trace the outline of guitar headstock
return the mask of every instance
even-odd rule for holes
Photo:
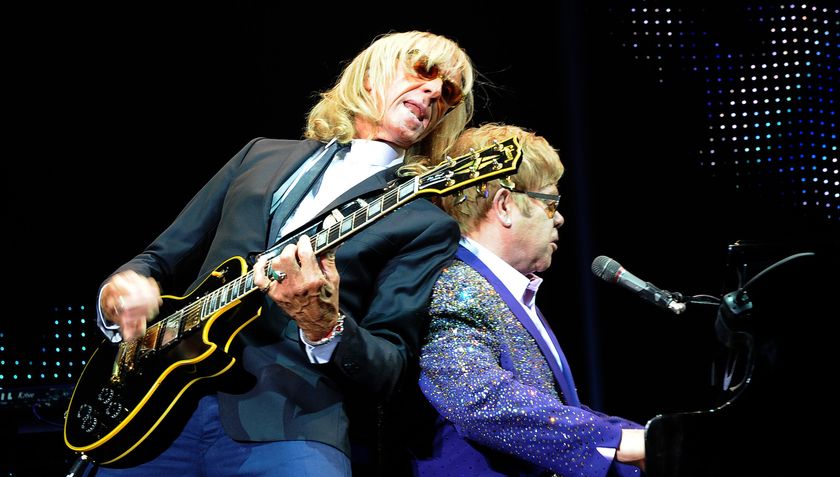
[[[521,147],[516,136],[458,157],[453,159],[448,157],[432,170],[418,176],[418,185],[417,194],[426,194],[445,195],[482,182],[515,174],[521,162]]]

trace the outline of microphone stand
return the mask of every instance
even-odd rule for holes
[[[83,475],[84,471],[90,463],[89,458],[86,454],[80,454],[76,459],[68,471],[65,477],[79,477]]]
[[[724,348],[726,359],[721,380],[714,367],[713,383],[721,381],[724,394],[722,404],[700,411],[660,414],[649,420],[646,426],[646,470],[649,477],[696,477],[744,475],[742,465],[753,465],[746,456],[764,449],[760,438],[757,443],[744,440],[754,436],[749,429],[737,428],[727,429],[722,435],[721,430],[734,424],[751,425],[764,417],[743,411],[746,407],[733,404],[740,399],[749,406],[750,402],[745,394],[753,381],[756,363],[760,361],[761,329],[754,329],[752,291],[758,297],[762,296],[760,291],[750,287],[771,271],[792,260],[815,255],[811,253],[800,253],[785,258],[769,266],[743,284],[744,278],[739,275],[738,289],[723,295],[722,299],[706,295],[687,297],[672,293],[676,300],[686,303],[717,305],[718,309],[714,328],[718,341]],[[762,308],[756,306],[756,316]],[[755,375],[756,381],[762,376]]]
[[[811,252],[804,252],[791,255],[768,266],[734,291],[724,295],[719,308],[715,324],[715,329],[718,341],[731,351],[724,374],[723,381],[723,391],[737,391],[724,405],[728,404],[741,395],[751,380],[755,365],[755,338],[748,328],[750,322],[753,303],[748,292],[749,287],[770,272],[791,261],[801,258],[816,256]],[[737,357],[736,350],[744,350],[746,355],[746,362],[744,368],[744,375],[738,384],[732,385],[731,378]]]

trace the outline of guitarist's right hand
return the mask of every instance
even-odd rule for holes
[[[135,272],[129,270],[117,274],[111,277],[102,290],[100,301],[100,308],[106,319],[118,325],[121,338],[127,341],[141,336],[145,333],[146,322],[156,316],[162,301],[158,284],[154,279],[142,276]]]

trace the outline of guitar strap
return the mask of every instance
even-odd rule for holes
[[[318,150],[312,155],[318,155],[309,169],[299,176],[298,180],[292,185],[292,189],[283,197],[284,192],[286,192],[288,185],[281,186],[274,194],[271,210],[272,211],[269,236],[269,243],[273,245],[277,242],[280,229],[300,203],[306,194],[325,171],[334,156],[343,147],[334,139]],[[310,156],[304,163],[314,161]],[[287,182],[292,182],[294,177]]]

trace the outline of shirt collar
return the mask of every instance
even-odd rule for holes
[[[460,240],[460,244],[470,251],[492,271],[497,276],[504,286],[528,308],[532,308],[534,303],[536,293],[543,279],[533,274],[524,275],[510,265],[488,249],[482,245],[466,236],[462,236]]]
[[[381,141],[362,139],[353,139],[351,142],[351,148],[345,157],[348,164],[355,164],[375,166],[386,168],[400,163],[403,161],[405,150],[396,148],[389,144]]]

